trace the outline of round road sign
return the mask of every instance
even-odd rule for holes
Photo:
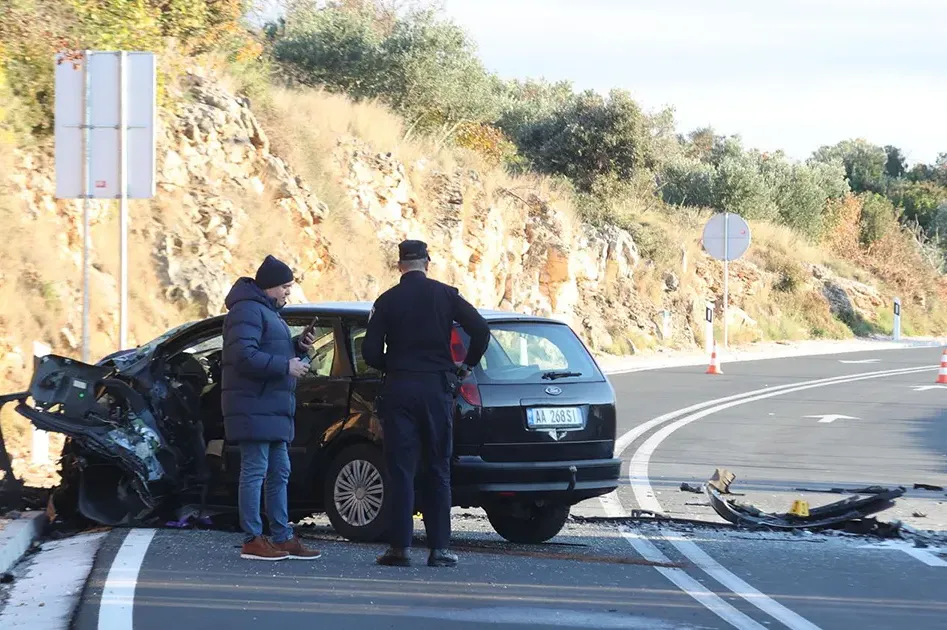
[[[741,257],[749,247],[751,240],[750,228],[744,219],[737,214],[729,213],[720,213],[713,216],[705,225],[702,237],[702,245],[706,252],[717,260],[735,260]]]

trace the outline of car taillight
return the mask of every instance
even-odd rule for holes
[[[469,404],[475,406],[480,406],[482,402],[480,394],[479,388],[473,375],[469,375],[465,381],[460,384],[458,392],[461,397]],[[463,363],[466,357],[467,351],[457,329],[453,328],[451,334],[450,344],[452,359],[458,366]]]
[[[464,400],[469,404],[475,406],[480,406],[482,401],[477,383],[471,380],[467,380],[460,385],[459,389],[459,393]]]
[[[458,365],[462,363],[466,356],[466,349],[461,338],[459,333],[456,328],[452,329],[450,344],[452,359]]]

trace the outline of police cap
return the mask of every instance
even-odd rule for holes
[[[426,242],[418,240],[404,240],[399,245],[399,260],[403,262],[405,261],[430,260]]]

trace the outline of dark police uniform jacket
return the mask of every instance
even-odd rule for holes
[[[477,365],[485,352],[490,338],[489,325],[477,310],[459,294],[458,289],[427,277],[423,272],[413,271],[402,275],[400,282],[379,296],[372,309],[362,347],[362,355],[367,364],[385,373],[455,373],[457,367],[452,358],[450,340],[454,322],[459,323],[470,337],[469,347],[464,363],[469,366]],[[387,342],[387,353],[384,347]]]

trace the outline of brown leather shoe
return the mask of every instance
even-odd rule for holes
[[[250,541],[243,544],[241,551],[241,558],[246,559],[276,561],[285,559],[289,557],[289,553],[275,548],[268,541],[262,537],[256,537]]]
[[[298,536],[295,536],[291,539],[283,543],[270,542],[275,550],[287,553],[289,557],[293,559],[312,560],[321,557],[321,551],[310,549],[304,546]]]

